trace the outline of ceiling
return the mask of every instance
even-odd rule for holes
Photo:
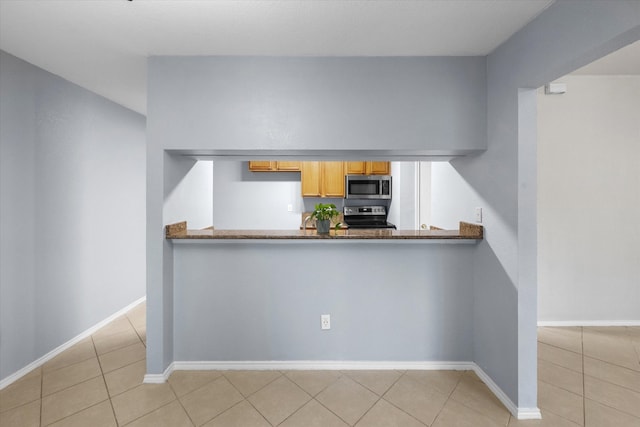
[[[146,113],[146,57],[154,55],[258,55],[281,56],[457,56],[487,55],[549,6],[554,0],[199,0],[170,1],[166,0],[0,0],[0,49],[5,51],[140,113]],[[574,74],[640,74],[640,41],[578,70]]]
[[[640,40],[614,52],[575,71],[570,74],[589,75],[640,75]]]
[[[259,55],[282,56],[463,56],[488,54],[550,5],[552,0],[225,0],[192,1],[142,0],[0,0],[0,49],[141,113],[146,112],[146,57],[153,55]]]

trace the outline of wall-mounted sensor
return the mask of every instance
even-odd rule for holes
[[[566,83],[550,83],[546,85],[545,86],[545,94],[548,95],[553,95],[562,94],[566,93],[567,89],[567,87]]]

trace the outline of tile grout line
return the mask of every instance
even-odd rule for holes
[[[586,426],[586,400],[587,400],[586,396],[585,365],[584,342],[584,328],[582,327],[580,328],[581,336],[581,340],[582,358],[581,356],[582,363],[582,367],[583,399],[582,398],[583,406],[583,425]]]
[[[408,371],[404,371],[399,377],[380,397],[378,400],[365,414],[369,412],[380,400],[384,400],[385,402],[401,411],[421,424],[426,425],[426,424],[421,421],[411,414],[407,412],[403,409],[397,406],[392,402],[391,402],[384,398],[384,395],[404,377]],[[411,379],[407,377],[407,379],[411,380]],[[457,387],[457,382],[456,385]],[[360,421],[359,419],[358,422]]]
[[[40,412],[39,425],[42,427],[43,421],[43,389],[44,377],[43,366],[39,367],[40,371],[41,380],[39,381],[41,382],[40,389]]]
[[[108,387],[106,383],[105,374],[99,357],[97,353],[97,349],[94,342],[93,335],[91,335],[92,344],[93,344],[96,355],[100,369],[103,381],[108,398],[110,407],[111,407],[112,413],[117,426],[121,425],[116,415],[115,411],[111,397]]]
[[[196,426],[196,424],[189,413],[184,406],[178,395],[176,391],[167,378],[167,383],[172,391],[176,397],[176,399],[183,410],[189,419],[190,423],[191,422],[192,426]],[[214,381],[216,380],[212,380],[212,381],[207,383],[207,385]],[[186,393],[185,395],[189,394],[190,393]],[[146,363],[146,359],[145,357],[145,361]]]

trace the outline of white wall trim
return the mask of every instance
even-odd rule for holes
[[[174,362],[168,366],[162,374],[145,374],[143,381],[143,383],[148,384],[161,384],[166,382],[175,369],[176,363]]]
[[[475,365],[473,362],[423,361],[329,361],[303,361],[184,361],[174,362],[174,370],[473,370]]]
[[[33,370],[41,366],[61,353],[91,335],[98,330],[122,315],[126,313],[138,305],[146,301],[146,295],[130,304],[76,336],[23,368],[0,381],[0,390],[5,388]]]
[[[161,383],[166,382],[173,371],[204,370],[473,370],[478,376],[511,413],[515,417],[520,420],[533,419],[542,419],[539,408],[518,408],[493,380],[474,362],[442,361],[311,361],[301,360],[297,361],[175,361],[161,374],[147,374],[144,378],[144,383]]]
[[[537,324],[540,327],[561,327],[584,326],[588,327],[590,326],[597,327],[620,326],[640,326],[640,320],[570,320],[566,321],[538,321]]]
[[[473,363],[474,368],[473,369],[478,376],[487,386],[509,411],[513,416],[520,420],[539,419],[543,419],[539,408],[518,408],[512,401],[502,390],[477,364]]]

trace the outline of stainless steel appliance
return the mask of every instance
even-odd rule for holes
[[[388,175],[347,175],[345,178],[345,199],[391,199],[392,177]]]
[[[385,206],[379,205],[372,205],[368,206],[345,206],[343,209],[343,213],[344,221],[350,229],[374,229],[376,228],[395,229],[396,225],[387,222],[387,210]]]

